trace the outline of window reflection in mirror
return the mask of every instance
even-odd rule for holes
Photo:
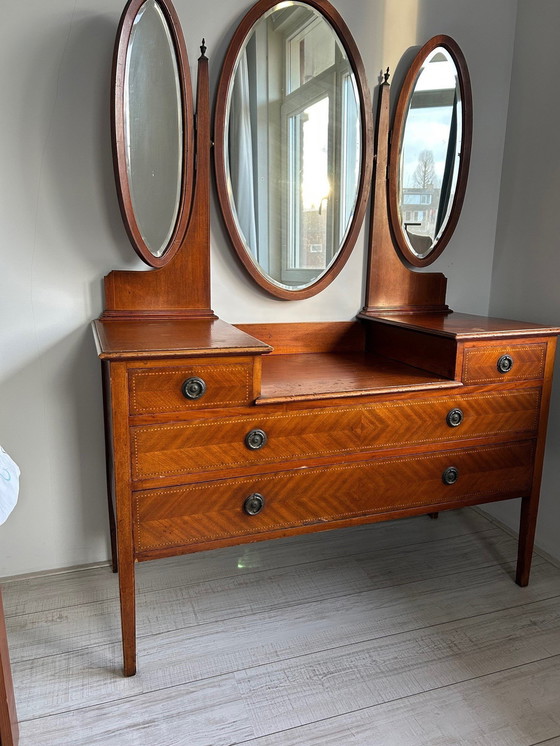
[[[230,199],[238,230],[248,252],[263,273],[277,285],[289,289],[307,287],[324,274],[336,257],[345,240],[354,212],[358,192],[362,149],[359,104],[355,78],[346,53],[327,21],[309,6],[295,2],[276,5],[256,22],[238,56],[229,96],[226,132],[226,159]]]
[[[426,257],[435,247],[447,223],[455,193],[459,171],[462,133],[462,121],[460,91],[456,66],[449,52],[444,47],[437,47],[427,58],[417,78],[408,108],[401,147],[399,183],[399,213],[404,235],[413,253],[420,258]]]

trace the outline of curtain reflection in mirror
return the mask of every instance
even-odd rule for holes
[[[247,55],[247,51],[243,50],[240,56],[231,97],[231,112],[229,132],[229,158],[231,186],[238,223],[249,250],[255,259],[257,259],[256,211],[253,166],[253,140],[251,120],[251,103]]]

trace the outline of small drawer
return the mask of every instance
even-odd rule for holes
[[[245,405],[249,403],[252,390],[252,361],[233,364],[225,363],[184,365],[165,367],[154,367],[129,370],[130,410],[131,414],[152,414],[178,412],[193,409],[228,406]]]
[[[131,429],[134,480],[186,475],[230,468],[256,466],[289,460],[302,461],[312,458],[336,457],[347,453],[484,437],[520,434],[527,438],[536,432],[540,401],[540,388],[530,388],[503,392],[426,398],[415,401],[395,401],[347,407],[338,407],[271,414],[252,411],[246,415],[218,416],[209,420],[194,419],[188,422],[140,426]]]
[[[207,544],[217,540],[244,537],[328,522],[338,522],[369,515],[433,506],[465,503],[527,495],[531,489],[533,456],[533,441],[399,458],[388,458],[287,472],[187,485],[180,487],[133,492],[136,554],[173,547]]]
[[[502,343],[502,345],[465,348],[463,371],[463,382],[472,384],[476,383],[499,382],[539,379],[544,375],[546,343],[511,345]]]

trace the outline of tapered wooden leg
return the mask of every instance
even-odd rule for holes
[[[516,581],[522,588],[528,585],[532,559],[539,503],[545,447],[545,442],[552,383],[552,378],[557,338],[548,340],[545,364],[545,372],[541,400],[541,405],[535,453],[533,483],[530,496],[522,497],[520,521]]]
[[[431,512],[433,513],[428,513],[429,518],[433,520],[437,520],[439,516],[439,512]]]
[[[121,619],[123,653],[124,673],[125,676],[133,676],[136,672],[136,618],[135,609],[136,605],[135,600],[135,572],[134,563],[131,556],[126,558],[119,557],[119,576]]]
[[[538,494],[537,497],[528,497],[522,498],[518,550],[516,577],[517,584],[523,587],[528,585],[532,559],[536,526],[538,506]]]
[[[135,578],[131,475],[129,462],[131,449],[128,416],[130,407],[128,397],[128,373],[126,363],[117,362],[103,365],[104,379],[107,444],[111,444],[108,450],[108,470],[109,514],[110,520],[113,569],[118,565],[124,671],[124,676],[133,676],[136,672]]]
[[[0,746],[16,746],[18,742],[19,733],[18,729],[12,678],[8,649],[7,637],[1,591],[0,592]]]

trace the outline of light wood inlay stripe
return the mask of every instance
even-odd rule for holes
[[[248,404],[250,394],[250,369],[248,365],[207,365],[197,364],[189,367],[137,370],[135,369],[129,372],[131,396],[131,414],[156,413],[165,413],[195,408],[199,409]],[[199,400],[189,400],[182,395],[181,386],[184,380],[192,376],[202,377],[207,384],[207,392]]]
[[[491,347],[474,347],[465,349],[464,362],[464,382],[469,383],[479,383],[516,381],[542,378],[544,371],[546,344],[532,344],[530,345],[506,345]],[[508,373],[500,373],[497,369],[497,362],[502,354],[510,354],[513,359],[513,367]]]
[[[251,477],[191,485],[183,487],[135,492],[135,539],[137,551],[180,545],[194,544],[231,536],[248,536],[292,526],[322,524],[331,521],[404,508],[500,495],[521,496],[531,489],[533,443],[529,441],[501,446],[490,446],[464,451],[453,451],[403,458],[384,459]],[[242,511],[245,497],[255,492],[265,496],[265,507],[258,515],[248,516]],[[449,466],[457,466],[460,477],[454,485],[443,484],[442,473]]]
[[[326,410],[299,411],[292,414],[266,414],[261,411],[234,417],[217,417],[210,420],[164,425],[152,425],[132,428],[132,459],[135,480],[163,475],[177,475],[223,468],[272,463],[289,459],[305,459],[388,447],[462,440],[467,438],[497,435],[505,433],[533,433],[537,429],[541,389],[524,389],[482,395],[449,397],[405,402],[398,401],[352,407],[330,408]],[[262,429],[268,434],[268,443],[258,451],[251,451],[245,446],[244,437],[253,427]],[[448,427],[446,420],[447,412],[454,407],[463,408],[465,415],[463,423],[457,428]]]

